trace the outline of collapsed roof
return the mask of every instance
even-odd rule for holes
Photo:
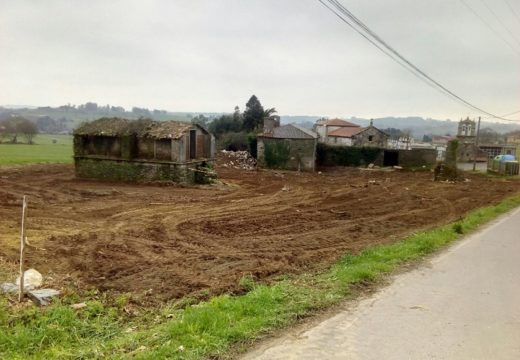
[[[207,132],[205,129],[198,125],[186,122],[172,121],[155,121],[148,119],[131,120],[120,118],[100,118],[100,119],[84,123],[74,130],[74,135],[87,136],[118,136],[135,135],[141,137],[148,137],[158,139],[179,139],[189,128],[197,127]]]

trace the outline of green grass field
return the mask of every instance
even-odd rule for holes
[[[36,163],[72,163],[73,159],[72,135],[59,135],[39,134],[34,140],[35,144],[31,145],[23,144],[0,144],[0,166],[7,165],[38,164]],[[53,139],[56,139],[56,143],[52,143]]]

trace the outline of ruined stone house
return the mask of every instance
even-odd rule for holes
[[[134,181],[159,181],[196,182],[203,179],[204,169],[213,165],[215,156],[215,141],[213,135],[200,125],[182,122],[170,121],[159,122],[146,119],[138,120],[130,120],[118,118],[104,118],[83,124],[74,131],[74,155],[76,175],[81,178],[95,178],[111,180]]]

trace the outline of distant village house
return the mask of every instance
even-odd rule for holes
[[[383,148],[387,147],[388,135],[374,126],[371,119],[369,127],[362,127],[344,120],[338,119],[322,119],[317,121],[314,128],[319,135],[319,141],[328,145],[354,146],[357,147],[376,147]]]

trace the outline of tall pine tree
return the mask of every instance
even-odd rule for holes
[[[264,115],[264,111],[263,107],[258,99],[255,95],[252,95],[246,104],[246,108],[243,114],[243,122],[244,130],[249,131],[254,131],[262,128]]]

